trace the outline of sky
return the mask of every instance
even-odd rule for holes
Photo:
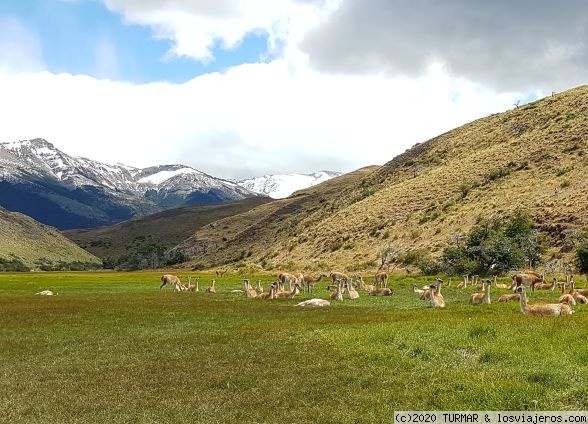
[[[238,179],[268,174],[305,173],[323,170],[346,172],[368,165],[383,164],[415,144],[473,120],[586,83],[588,64],[588,1],[571,0],[323,0],[0,0],[0,142],[43,137],[66,153],[110,163],[122,163],[136,167],[181,163],[218,177]]]

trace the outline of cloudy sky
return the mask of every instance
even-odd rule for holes
[[[307,172],[322,170],[350,171],[369,164],[382,164],[411,146],[476,118],[511,108],[516,101],[524,102],[586,83],[588,64],[588,2],[579,0],[65,0],[0,0],[0,142],[43,137],[67,153],[112,163],[119,162],[140,167],[158,164],[184,163],[221,178],[242,178],[270,173]]]

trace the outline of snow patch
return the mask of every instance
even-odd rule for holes
[[[342,174],[337,172],[321,171],[310,174],[296,174],[266,175],[246,180],[239,181],[238,184],[245,188],[257,193],[267,195],[272,198],[277,199],[285,198],[297,191],[310,187],[328,180]]]
[[[170,171],[161,171],[138,180],[138,183],[144,183],[159,184],[172,178],[178,175],[187,174],[199,174],[201,173],[191,168],[181,168],[181,169]]]

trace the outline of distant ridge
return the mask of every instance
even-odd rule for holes
[[[10,210],[22,212],[44,223],[63,229],[96,227],[116,223],[130,218],[186,205],[218,204],[258,195],[230,181],[218,179],[185,165],[164,165],[141,169],[120,164],[110,165],[84,158],[69,156],[44,139],[34,139],[0,144],[0,205]]]

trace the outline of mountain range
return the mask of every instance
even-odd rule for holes
[[[69,156],[44,139],[34,139],[0,144],[0,205],[9,210],[21,212],[41,222],[61,229],[88,228],[113,224],[131,218],[187,205],[219,204],[230,201],[259,195],[231,181],[216,178],[185,165],[161,165],[142,169],[120,164],[110,165],[84,158]]]
[[[321,183],[335,177],[342,175],[340,172],[328,171],[321,171],[308,174],[286,174],[268,175],[237,181],[239,185],[257,193],[268,196],[274,199],[280,199],[288,197],[295,192]]]
[[[104,226],[166,210],[191,205],[215,205],[255,196],[286,197],[295,191],[321,182],[341,174],[336,172],[324,171],[308,174],[268,175],[243,181],[231,181],[211,176],[189,166],[179,164],[155,166],[142,169],[121,164],[112,165],[80,157],[71,156],[59,150],[51,143],[43,139],[33,139],[0,144],[0,206],[26,214],[43,223],[62,229],[91,228]]]

